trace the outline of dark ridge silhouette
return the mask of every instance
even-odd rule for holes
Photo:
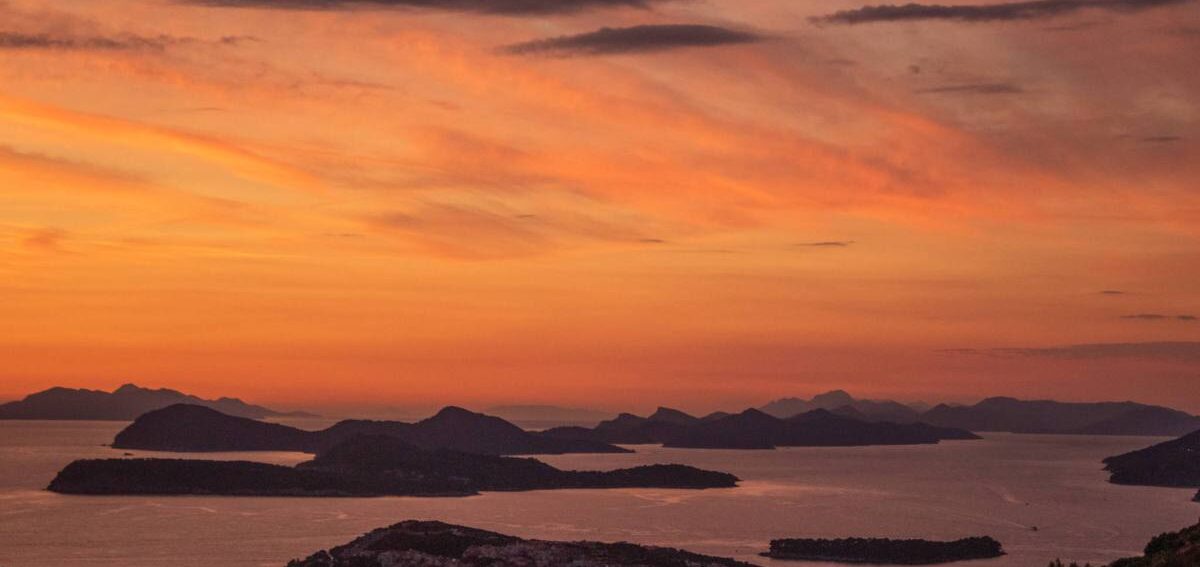
[[[1105,469],[1111,473],[1110,482],[1117,484],[1200,488],[1200,430],[1187,435],[1142,449],[1104,459]]]
[[[495,567],[503,565],[519,565],[531,567],[558,567],[568,565],[575,567],[754,567],[749,564],[730,559],[700,555],[680,550],[623,543],[569,542],[529,540],[471,528],[437,522],[408,521],[386,528],[375,530],[345,545],[317,553],[305,559],[291,561],[287,567],[383,567],[397,565],[419,565],[427,567]],[[397,563],[396,557],[404,557],[404,563]]]
[[[822,410],[816,410],[787,419],[780,419],[753,408],[738,414],[722,414],[699,419],[675,410],[662,408],[645,418],[625,413],[590,430],[577,427],[557,428],[545,431],[542,435],[561,439],[588,440],[627,444],[661,444],[671,448],[772,449],[779,446],[847,446],[936,443],[941,440],[979,438],[968,431],[936,427],[921,423],[901,424],[885,422],[869,422]]]
[[[1110,567],[1189,567],[1200,565],[1200,523],[1179,531],[1160,534],[1152,539],[1145,548],[1143,556],[1120,559],[1108,565]],[[1049,567],[1069,567],[1059,559],[1049,563]],[[1070,567],[1082,567],[1075,563],[1071,563]]]
[[[296,451],[316,453],[358,435],[381,435],[393,437],[424,449],[450,449],[470,453],[502,455],[629,452],[606,443],[583,439],[576,440],[547,437],[527,432],[501,419],[453,407],[445,408],[433,417],[414,423],[379,421],[347,420],[320,431],[310,431],[226,415],[210,409],[191,405],[175,405],[143,415],[117,435],[113,444],[114,448],[184,452],[260,451]]]
[[[922,415],[921,420],[934,425],[967,429],[973,431],[987,431],[1021,433],[1176,436],[1200,429],[1200,417],[1168,408],[1129,402],[1070,403],[1046,400],[1028,401],[1005,397],[992,397],[971,406],[951,406],[943,404],[935,407]]]
[[[854,563],[921,565],[936,564],[968,560],[994,558],[1005,554],[999,541],[987,536],[966,538],[947,542],[916,539],[853,538],[839,539],[777,539],[770,542],[770,550],[761,555],[777,559]]]
[[[169,389],[147,389],[131,384],[126,384],[111,392],[56,387],[30,395],[23,399],[0,405],[0,419],[130,421],[147,412],[182,403],[208,407],[230,415],[259,419],[271,417],[316,417],[304,412],[281,412],[260,406],[248,404],[236,398],[223,398],[208,400]]]
[[[311,451],[316,446],[315,433],[284,425],[264,422],[242,417],[230,416],[209,408],[185,404],[179,404],[147,413],[138,418],[130,425],[116,435],[112,447],[120,449],[151,450],[181,452],[264,451]]]
[[[73,462],[60,472],[47,489],[55,492],[75,494],[138,495],[327,496],[450,496],[475,494],[482,491],[517,491],[574,488],[676,488],[699,489],[737,486],[737,476],[680,465],[655,465],[609,471],[563,471],[534,459],[475,454],[442,449],[426,450],[390,436],[357,436],[334,446],[295,468],[241,461],[228,462],[199,460],[137,459],[84,460]]]
[[[759,409],[768,414],[781,418],[786,418],[819,409],[823,409],[832,411],[847,407],[857,411],[865,421],[887,421],[899,423],[912,423],[920,420],[920,413],[911,407],[891,400],[864,400],[856,399],[843,390],[835,390],[812,397],[811,401],[798,398],[784,398],[770,402]]]

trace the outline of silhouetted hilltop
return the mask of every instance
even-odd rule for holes
[[[1089,434],[1114,435],[1147,435],[1176,436],[1200,429],[1200,418],[1173,409],[1130,402],[1071,403],[1046,400],[1030,401],[1004,397],[987,398],[972,406],[960,406],[938,405],[922,415],[921,420],[930,424],[967,429],[973,431],[989,431],[1023,433]]]
[[[613,419],[601,422],[592,431],[585,428],[555,428],[542,432],[543,436],[552,438],[585,439],[609,443],[624,444],[662,444],[662,440],[681,433],[690,427],[699,424],[700,420],[681,411],[660,407],[655,413],[645,418],[627,413],[622,413]]]
[[[601,421],[612,417],[614,413],[583,408],[563,407],[548,405],[506,405],[490,407],[484,410],[486,414],[496,416],[511,422],[518,423],[526,427],[535,426],[546,427],[562,425],[578,425],[593,426]]]
[[[607,452],[628,452],[606,443],[583,439],[576,440],[547,437],[527,432],[501,419],[453,407],[446,408],[430,418],[414,423],[382,421],[346,420],[320,431],[310,431],[226,415],[206,408],[187,405],[176,405],[143,415],[118,434],[113,444],[115,448],[185,452],[241,451],[299,451],[316,453],[353,437],[364,435],[380,435],[394,437],[421,448],[430,449],[442,448],[481,454],[547,454]]]
[[[1001,544],[990,537],[972,537],[947,542],[916,539],[851,538],[839,539],[778,539],[771,542],[769,551],[761,555],[777,559],[854,563],[919,565],[946,563],[967,560],[993,558],[1004,555]]]
[[[486,531],[436,522],[409,521],[373,531],[348,544],[315,554],[306,559],[289,562],[288,567],[387,567],[405,565],[420,565],[424,567],[496,567],[508,565],[519,565],[529,567],[619,567],[628,566],[651,567],[754,567],[749,564],[728,559],[701,555],[679,550],[622,543],[568,542],[528,540]]]
[[[627,444],[652,443],[673,447],[691,448],[770,449],[780,446],[845,446],[891,444],[922,444],[951,439],[978,439],[976,435],[963,430],[936,427],[921,423],[900,424],[885,422],[870,422],[835,414],[826,410],[816,410],[786,419],[779,419],[756,409],[749,409],[738,414],[715,415],[704,419],[699,419],[675,410],[661,408],[653,414],[645,418],[629,414],[623,414],[590,430],[576,427],[549,429],[542,435],[564,439],[582,439]]]
[[[964,430],[936,427],[921,423],[901,424],[886,422],[867,422],[843,416],[821,409],[782,420],[752,409],[736,415],[702,424],[689,430],[686,434],[667,440],[665,445],[671,447],[702,448],[771,448],[781,446],[844,446],[930,444],[945,440],[959,440],[978,439],[976,435]]]
[[[131,384],[126,384],[112,392],[82,389],[72,389],[57,387],[30,395],[23,399],[0,405],[0,419],[53,420],[100,420],[123,421],[132,420],[147,412],[178,404],[190,404],[211,408],[230,415],[259,419],[270,417],[314,417],[304,412],[280,412],[260,406],[248,404],[238,399],[225,397],[214,400],[208,400],[169,389],[147,389]]]
[[[113,448],[125,449],[189,452],[256,451],[311,451],[315,447],[314,433],[283,425],[227,415],[212,409],[194,405],[178,404],[144,414],[115,436]]]
[[[1104,459],[1105,467],[1111,474],[1110,482],[1121,484],[1175,487],[1200,487],[1200,430],[1173,440],[1164,442],[1142,449]]]
[[[1179,531],[1161,534],[1153,538],[1147,545],[1142,556],[1121,559],[1112,563],[1107,567],[1192,567],[1200,565],[1200,523]],[[1062,560],[1056,560],[1049,563],[1049,567],[1068,567]],[[1070,567],[1082,567],[1077,563],[1070,563]]]
[[[843,408],[850,408],[859,415],[852,416],[868,421],[888,421],[898,423],[910,423],[918,421],[920,415],[918,411],[904,404],[889,400],[864,400],[856,399],[842,389],[814,396],[810,401],[799,398],[785,398],[773,401],[760,408],[764,413],[780,418],[787,418],[820,409],[833,411]],[[849,411],[843,410],[839,412],[851,416]]]
[[[563,471],[533,459],[474,454],[442,449],[426,450],[389,436],[358,436],[342,442],[294,468],[258,463],[160,459],[79,460],[65,467],[48,487],[51,491],[75,494],[135,495],[140,494],[179,495],[330,496],[433,495],[468,495],[483,491],[514,491],[573,488],[681,488],[694,489],[734,487],[739,479],[732,475],[679,465],[656,465],[609,471]]]

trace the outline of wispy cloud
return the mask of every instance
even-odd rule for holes
[[[604,28],[591,32],[519,43],[505,47],[503,51],[512,54],[542,54],[560,56],[583,55],[604,55],[653,52],[692,47],[711,47],[725,45],[758,42],[763,38],[755,33],[708,25],[677,24],[673,25],[644,25],[621,28]]]
[[[1121,316],[1122,319],[1131,320],[1156,321],[1170,320],[1187,321],[1194,321],[1198,318],[1193,315],[1182,314],[1180,315],[1170,315],[1154,313],[1141,313],[1139,314],[1134,314]]]
[[[933,20],[946,20],[966,22],[981,22],[1030,20],[1054,17],[1091,9],[1119,12],[1134,12],[1164,6],[1187,3],[1193,0],[1031,0],[1022,2],[1010,2],[984,5],[892,4],[866,6],[856,9],[839,11],[832,14],[811,19],[816,23],[845,24],[849,25],[866,23]]]
[[[1077,359],[1120,358],[1140,358],[1200,360],[1200,342],[1192,341],[1167,341],[1163,342],[1095,343],[1045,347],[1000,348],[980,349],[966,348],[946,349],[939,352],[950,354],[1064,358]]]
[[[921,94],[975,94],[984,95],[1007,94],[1017,94],[1025,92],[1023,88],[1018,85],[1010,83],[975,83],[971,84],[964,84],[950,85],[920,89],[915,92]]]
[[[171,45],[192,40],[163,35],[157,36],[142,36],[130,34],[124,34],[112,36],[79,36],[44,33],[29,33],[0,31],[0,50],[34,50],[41,49],[54,50],[161,50]]]
[[[184,0],[188,3],[218,7],[242,7],[276,9],[331,10],[371,7],[378,8],[410,8],[509,15],[531,15],[578,12],[592,9],[616,7],[628,7],[645,8],[659,0]]]
[[[796,246],[804,247],[840,248],[848,247],[856,244],[856,241],[817,241],[815,242],[811,242],[801,243]]]

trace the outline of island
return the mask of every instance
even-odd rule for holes
[[[1022,400],[1006,397],[991,397],[971,406],[958,406],[941,404],[921,414],[920,420],[934,425],[960,428],[969,430],[1037,434],[1128,435],[1161,436],[1178,436],[1200,429],[1200,417],[1169,408],[1132,402],[1062,402],[1051,400]]]
[[[31,394],[20,400],[0,404],[0,420],[67,420],[130,421],[145,413],[178,404],[188,404],[205,407],[235,416],[256,419],[286,417],[317,417],[313,414],[302,412],[285,412],[247,403],[239,399],[226,397],[215,399],[206,399],[169,389],[150,389],[131,384],[126,384],[111,392],[100,390],[76,389],[57,387]]]
[[[112,446],[117,449],[186,452],[286,451],[317,453],[358,435],[382,435],[396,438],[423,449],[447,449],[471,453],[499,455],[522,455],[584,453],[622,453],[630,451],[604,442],[581,439],[561,439],[528,432],[502,419],[454,407],[444,408],[432,417],[413,423],[391,421],[347,420],[339,422],[324,430],[310,431],[284,425],[228,415],[205,407],[188,404],[178,404],[142,415],[117,435]]]
[[[1110,482],[1117,484],[1188,488],[1200,488],[1200,430],[1187,435],[1142,449],[1104,459],[1105,469],[1111,473]]]
[[[643,466],[609,471],[564,471],[534,459],[475,454],[443,449],[426,450],[390,436],[355,436],[294,467],[244,461],[164,459],[99,459],[75,461],[62,469],[48,487],[51,492],[81,495],[190,495],[347,497],[352,496],[464,496],[486,491],[513,491],[597,488],[661,488],[698,489],[735,487],[739,479],[734,475],[672,464]]]
[[[721,414],[698,418],[670,408],[661,408],[646,418],[626,413],[590,429],[578,427],[555,428],[542,432],[543,436],[563,439],[626,444],[660,444],[667,447],[684,448],[741,449],[770,449],[793,446],[850,446],[932,444],[945,440],[967,440],[980,439],[977,435],[962,429],[938,427],[919,422],[905,423],[871,421],[824,409],[818,409],[787,418],[779,418],[756,409],[749,409],[737,414]]]
[[[623,543],[569,542],[530,540],[472,528],[431,521],[408,521],[373,531],[345,545],[317,553],[305,559],[291,561],[287,567],[388,567],[404,565],[419,565],[423,567],[494,567],[498,565],[519,565],[531,567],[619,567],[623,566],[702,567],[754,567],[750,564],[729,559],[702,555],[680,550]]]
[[[852,563],[915,565],[939,564],[967,560],[993,558],[1005,555],[1001,544],[992,537],[968,537],[952,541],[933,541],[918,539],[853,538],[835,539],[777,539],[770,542],[770,550],[761,555],[775,559]]]

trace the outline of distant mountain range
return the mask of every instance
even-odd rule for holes
[[[548,405],[505,405],[486,408],[484,412],[527,427],[546,427],[560,425],[594,425],[603,420],[613,417],[613,412],[607,412],[588,409],[564,407]]]
[[[660,408],[647,418],[625,413],[592,429],[578,427],[563,427],[547,430],[541,434],[550,437],[622,444],[661,444],[668,447],[689,448],[768,449],[785,446],[842,446],[928,444],[951,439],[978,439],[974,434],[960,429],[936,427],[921,423],[870,422],[820,409],[783,419],[769,415],[756,409],[749,409],[737,414],[718,413],[699,418],[671,408]]]
[[[225,397],[214,400],[210,400],[168,389],[146,389],[133,384],[126,384],[112,392],[56,387],[30,395],[23,399],[0,405],[0,419],[43,420],[93,420],[130,421],[145,413],[177,404],[189,404],[210,408],[229,415],[257,419],[272,417],[316,417],[312,414],[301,412],[282,412],[244,402],[238,399]]]
[[[1062,402],[1047,400],[1022,400],[1006,397],[992,397],[973,405],[956,405],[940,404],[925,411],[902,403],[888,400],[860,400],[841,390],[836,390],[807,399],[787,398],[774,401],[760,408],[763,412],[783,419],[820,409],[844,416],[872,422],[923,423],[978,432],[998,432],[1052,434],[1177,436],[1200,430],[1200,417],[1169,408],[1132,402]]]
[[[181,404],[157,410],[141,416],[116,436],[113,448],[186,452],[264,451],[294,451],[318,453],[355,436],[372,435],[392,437],[426,450],[444,449],[483,455],[518,455],[584,453],[620,453],[629,451],[603,442],[553,438],[526,431],[502,419],[454,407],[447,407],[431,417],[417,422],[346,420],[320,431],[309,431],[274,423],[227,415],[205,407]]]
[[[760,408],[764,413],[781,418],[787,418],[820,409],[827,410],[844,415],[870,421],[889,421],[897,423],[911,423],[919,421],[921,412],[905,404],[888,400],[877,401],[856,399],[843,390],[835,390],[812,397],[811,401],[798,398],[785,398],[773,401]]]
[[[1177,436],[1200,429],[1200,418],[1177,410],[1132,402],[1071,403],[1045,400],[1027,401],[1004,397],[987,398],[972,406],[938,405],[920,416],[922,421],[935,425],[968,429],[973,431],[1054,434]]]

